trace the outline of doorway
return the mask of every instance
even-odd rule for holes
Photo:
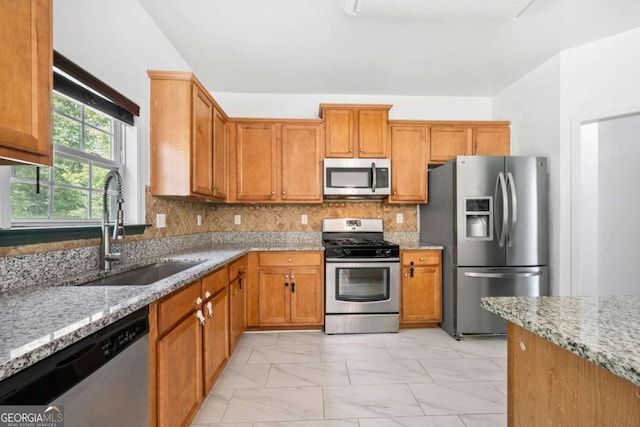
[[[572,295],[640,295],[640,194],[640,112],[632,112],[593,120],[578,121],[574,129],[577,135],[572,146],[573,183],[572,188]]]

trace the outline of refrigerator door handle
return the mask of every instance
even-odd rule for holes
[[[498,245],[503,248],[507,235],[508,216],[507,193],[507,188],[504,175],[502,172],[499,172],[497,177],[495,189],[494,194],[494,201],[496,201],[498,196],[498,191],[500,188],[502,195],[503,206],[502,221],[502,226],[503,227],[499,228],[499,223],[498,215],[494,215],[494,226],[496,231],[501,230],[496,234],[499,236]]]
[[[542,275],[541,270],[536,272],[511,273],[490,273],[470,272],[466,272],[463,274],[467,277],[478,278],[502,278],[507,279],[522,278],[526,278],[538,276]]]
[[[515,181],[511,172],[508,172],[507,177],[507,182],[511,195],[511,222],[508,233],[508,246],[511,247],[513,246],[513,238],[515,234],[515,229],[517,222],[517,195],[516,190]]]

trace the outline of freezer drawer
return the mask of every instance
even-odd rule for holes
[[[456,268],[454,287],[455,294],[454,299],[456,317],[454,321],[455,327],[455,335],[458,337],[469,334],[506,334],[506,321],[500,317],[480,307],[480,299],[484,297],[509,296],[535,296],[548,295],[548,267],[543,267],[495,268]]]

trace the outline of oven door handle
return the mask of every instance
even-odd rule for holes
[[[362,263],[395,263],[400,261],[400,258],[396,257],[388,258],[377,258],[373,257],[371,258],[326,258],[324,262],[337,263],[357,263],[355,262]]]

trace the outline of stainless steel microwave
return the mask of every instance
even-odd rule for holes
[[[325,198],[381,198],[390,194],[391,190],[390,180],[391,174],[391,164],[390,159],[348,159],[324,158],[324,194]]]

